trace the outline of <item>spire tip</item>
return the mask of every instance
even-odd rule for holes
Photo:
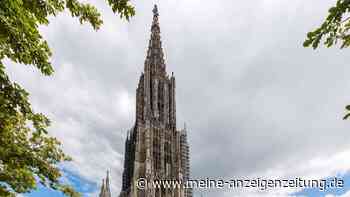
[[[158,16],[159,15],[157,6],[155,3],[153,10],[153,12],[154,16]]]

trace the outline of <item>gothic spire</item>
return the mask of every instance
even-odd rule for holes
[[[103,178],[102,180],[102,184],[100,192],[99,197],[104,197],[105,195],[105,184],[104,186],[105,183]]]
[[[106,185],[106,193],[107,193],[106,197],[111,197],[110,185],[109,174],[109,170],[107,170]]]
[[[145,61],[145,71],[146,73],[149,68],[152,74],[157,73],[165,73],[165,68],[164,55],[162,47],[161,39],[160,34],[160,29],[158,17],[159,15],[157,5],[155,5],[153,11],[153,20],[151,28],[151,37],[149,41],[149,43],[146,60]]]
[[[107,171],[107,174],[106,179],[102,179],[102,183],[101,190],[99,196],[100,197],[111,197],[110,185],[109,180],[109,171]]]

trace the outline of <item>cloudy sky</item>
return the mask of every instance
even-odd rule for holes
[[[336,176],[350,182],[350,122],[342,120],[345,105],[350,103],[350,69],[349,65],[350,49],[306,49],[301,46],[306,33],[321,23],[329,7],[334,4],[336,0],[267,0],[233,1],[192,0],[134,1],[137,15],[128,23],[113,14],[108,6],[99,0],[92,0],[102,14],[104,21],[102,28],[97,33],[88,25],[81,25],[67,13],[52,19],[49,26],[40,28],[53,50],[52,61],[56,71],[53,77],[45,77],[32,67],[8,63],[7,70],[13,80],[18,82],[28,90],[35,110],[47,114],[53,122],[50,133],[62,140],[64,150],[74,158],[73,162],[63,165],[66,180],[73,184],[86,196],[97,196],[99,187],[107,169],[111,169],[113,197],[117,197],[120,190],[125,137],[127,130],[133,125],[135,113],[135,88],[143,67],[150,31],[153,4],[157,3],[159,8],[161,32],[168,72],[174,72],[177,80],[177,114],[179,127],[187,122],[191,156],[191,170],[194,178],[210,177],[227,179],[253,177],[286,178],[301,177],[323,179]],[[228,189],[216,190],[197,190],[195,195],[218,197],[285,196],[309,196],[350,197],[350,183],[344,189],[322,191],[293,189],[276,189],[265,191]],[[26,197],[51,196],[62,196],[57,193],[40,188]]]

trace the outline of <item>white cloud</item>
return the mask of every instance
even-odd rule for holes
[[[236,2],[171,0],[159,2],[161,31],[168,71],[174,71],[177,81],[177,98],[178,126],[187,121],[191,148],[192,170],[194,177],[255,177],[259,176],[280,177],[325,177],[343,174],[350,170],[349,122],[341,120],[343,107],[350,102],[348,93],[350,89],[348,59],[348,52],[330,49],[314,51],[303,49],[301,45],[306,33],[322,21],[328,8],[335,1],[285,1],[261,0]],[[88,25],[80,26],[78,21],[65,13],[54,19],[48,27],[43,27],[42,31],[53,49],[53,62],[56,72],[52,77],[44,77],[32,68],[11,64],[7,64],[12,79],[21,83],[31,94],[31,100],[35,109],[48,115],[54,123],[49,133],[60,139],[66,152],[75,158],[68,168],[90,181],[100,184],[106,170],[111,169],[114,195],[118,195],[121,182],[122,164],[124,149],[124,136],[133,123],[135,114],[135,90],[143,63],[148,42],[153,3],[135,1],[137,14],[130,22],[121,21],[107,6],[95,0],[105,20],[105,24],[99,32],[95,32]],[[232,196],[232,192],[237,192],[241,196],[283,196],[295,191],[277,190],[272,193],[253,192],[243,193],[228,190],[217,193],[203,191],[204,196]]]

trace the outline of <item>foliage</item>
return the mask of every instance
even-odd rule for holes
[[[347,112],[345,116],[342,118],[345,120],[349,118],[350,116],[350,105],[348,105],[345,107]]]
[[[325,39],[323,43],[326,47],[330,47],[339,43],[341,44],[339,48],[345,48],[350,46],[350,32],[349,34],[350,26],[350,17],[348,16],[350,11],[350,0],[337,0],[336,5],[330,8],[329,12],[327,17],[320,27],[319,27],[313,31],[309,32],[305,41],[304,42],[304,47],[312,47],[315,49],[317,48],[323,39]]]
[[[5,70],[4,60],[6,59],[24,65],[31,65],[37,68],[43,75],[51,75],[54,71],[50,61],[51,52],[46,40],[43,39],[38,29],[39,25],[49,25],[49,16],[54,16],[66,10],[70,12],[73,17],[78,18],[81,24],[85,23],[89,23],[95,30],[99,29],[103,22],[100,14],[96,8],[90,4],[86,3],[82,3],[77,0],[0,0],[0,196],[13,196],[17,193],[21,193],[28,192],[37,187],[38,181],[45,186],[53,189],[62,191],[66,195],[75,197],[81,195],[76,192],[71,187],[60,182],[61,172],[57,165],[61,162],[71,160],[62,150],[60,142],[55,138],[49,136],[47,128],[49,127],[50,123],[49,119],[42,114],[33,112],[28,98],[29,94],[18,84],[10,80]],[[113,12],[119,15],[127,20],[134,15],[134,7],[129,4],[129,0],[106,0],[106,3],[112,8]]]

